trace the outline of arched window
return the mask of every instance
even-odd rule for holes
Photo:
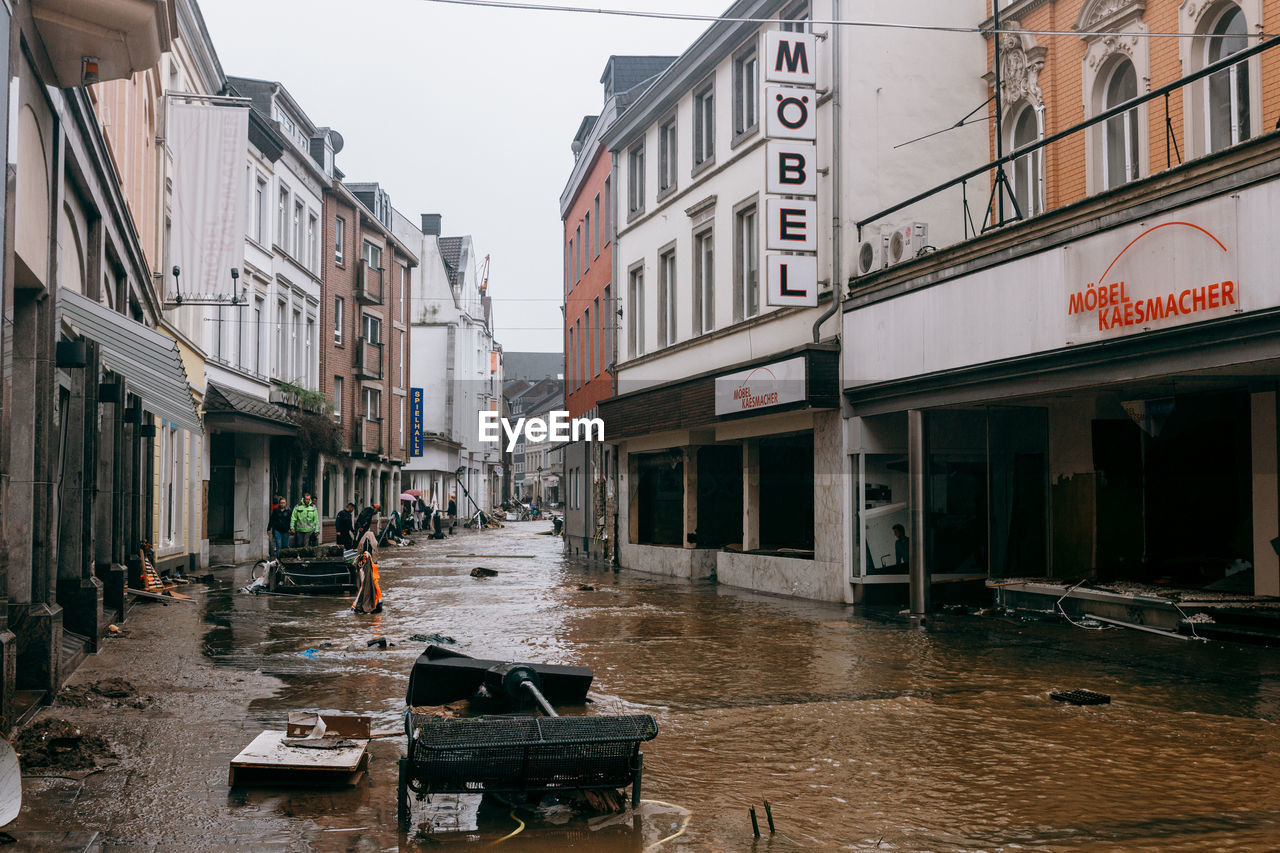
[[[1136,107],[1109,119],[1102,126],[1102,145],[1104,189],[1119,186],[1138,177],[1139,169],[1139,132],[1138,111]],[[1102,110],[1108,110],[1136,97],[1138,93],[1136,72],[1133,63],[1127,59],[1122,59],[1114,65],[1103,89]]]
[[[1210,76],[1207,81],[1207,96],[1205,100],[1206,149],[1209,153],[1224,149],[1250,137],[1251,130],[1250,115],[1249,76],[1247,63],[1242,61]],[[1226,6],[1208,31],[1209,37],[1204,39],[1204,64],[1208,65],[1226,58],[1248,47],[1246,18],[1240,8],[1232,4]]]
[[[1013,160],[1009,174],[1019,211],[1024,218],[1037,215],[1044,211],[1041,199],[1042,161],[1042,148]],[[1040,137],[1039,123],[1036,109],[1030,103],[1024,103],[1020,109],[1015,109],[1011,125],[1010,148],[1015,153],[1020,149],[1037,141]]]

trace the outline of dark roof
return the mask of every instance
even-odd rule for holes
[[[203,404],[205,413],[224,413],[245,415],[250,417],[292,425],[285,411],[276,405],[212,382],[208,382]]]
[[[678,57],[674,56],[636,56],[612,55],[609,60],[600,80],[605,86],[605,97],[625,92],[665,71]]]
[[[448,277],[451,285],[457,286],[459,282],[461,257],[464,238],[458,237],[440,237],[437,242],[448,273]]]
[[[227,77],[228,86],[239,96],[249,98],[254,109],[269,119],[273,118],[271,105],[273,95],[278,84],[274,82],[232,75]]]

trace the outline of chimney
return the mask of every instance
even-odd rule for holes
[[[421,214],[421,230],[424,235],[440,236],[442,232],[442,214]]]

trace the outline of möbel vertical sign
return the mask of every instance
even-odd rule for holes
[[[410,457],[423,457],[423,388],[410,388]]]
[[[766,153],[766,250],[780,250],[789,254],[770,253],[766,255],[766,305],[816,307],[818,294],[817,269],[817,249],[816,112],[817,108],[816,73],[816,38],[813,34],[775,30],[763,32],[762,64],[766,83],[781,84],[764,86]]]

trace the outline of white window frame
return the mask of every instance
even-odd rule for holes
[[[627,159],[628,209],[629,217],[633,217],[643,214],[645,207],[645,146],[642,141],[628,149]]]
[[[334,258],[336,263],[340,265],[344,263],[345,251],[345,219],[340,216],[335,216],[335,241]]]
[[[333,340],[334,344],[340,346],[343,344],[344,313],[345,303],[344,297],[339,296],[334,296],[333,319]]]
[[[676,117],[672,115],[659,126],[659,197],[663,197],[676,189],[678,185],[678,141]]]
[[[643,356],[645,351],[644,330],[644,273],[643,262],[632,266],[628,271],[628,305],[627,312],[628,346],[630,357],[635,358]]]
[[[711,79],[695,91],[693,98],[693,170],[694,174],[714,163],[716,158],[715,84]]]
[[[735,57],[733,63],[734,125],[734,144],[759,129],[759,56],[756,48],[754,43]]]
[[[754,198],[737,207],[734,212],[734,251],[735,321],[750,319],[759,314],[761,306],[759,295],[760,221],[758,201]]]
[[[673,345],[679,340],[677,323],[678,319],[678,273],[676,244],[672,242],[658,251],[658,319],[657,326],[658,340],[657,344],[659,348]]]
[[[693,273],[691,280],[694,298],[693,303],[693,331],[695,337],[715,330],[714,294],[714,267],[715,253],[714,230],[710,226],[693,234]]]

